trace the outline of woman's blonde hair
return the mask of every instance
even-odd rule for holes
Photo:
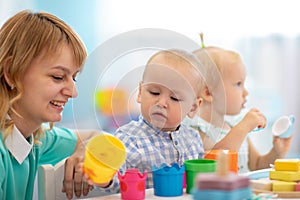
[[[72,50],[74,55],[75,63],[79,70],[82,70],[87,54],[86,49],[80,38],[72,28],[59,18],[51,14],[44,12],[37,12],[35,13],[28,10],[25,10],[18,13],[6,21],[0,30],[0,103],[0,127],[3,132],[4,130],[4,138],[13,131],[14,122],[6,116],[9,111],[17,113],[13,108],[15,102],[22,97],[24,90],[20,81],[26,70],[30,65],[33,59],[41,55],[46,57],[50,57],[53,55],[65,44],[69,45]],[[41,126],[34,134],[35,138],[39,138],[43,131]],[[11,83],[8,83],[5,77],[5,73],[9,75]],[[54,123],[50,123],[50,127],[52,127]]]

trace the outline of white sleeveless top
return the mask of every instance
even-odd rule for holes
[[[187,125],[195,127],[200,129],[206,136],[210,138],[211,142],[213,142],[213,144],[215,144],[221,140],[228,134],[229,130],[224,130],[211,124],[200,117],[196,116],[192,119],[188,118],[188,117],[184,119],[183,123]],[[239,173],[244,173],[249,172],[248,163],[248,154],[249,154],[248,150],[248,146],[247,137],[246,137],[241,145],[239,150],[238,153],[238,157]],[[229,121],[225,123],[227,123],[232,127],[237,123],[235,122],[229,122]]]

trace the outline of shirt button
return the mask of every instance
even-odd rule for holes
[[[178,141],[174,141],[175,145],[178,145]]]

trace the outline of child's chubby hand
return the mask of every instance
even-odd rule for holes
[[[288,152],[290,148],[292,140],[292,136],[291,136],[287,138],[281,138],[277,136],[274,136],[273,141],[273,150],[274,150],[277,157],[280,158],[284,158]]]
[[[256,128],[265,128],[266,126],[266,122],[267,122],[266,118],[262,112],[260,112],[257,108],[253,108],[249,110],[244,117],[241,122],[247,130],[249,132],[253,131]]]

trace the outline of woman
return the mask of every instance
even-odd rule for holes
[[[7,21],[0,30],[0,128],[0,196],[4,199],[32,199],[34,181],[38,165],[49,163],[54,164],[66,157],[72,155],[66,162],[63,191],[69,199],[73,197],[73,189],[78,198],[82,193],[86,195],[92,186],[82,182],[82,173],[77,164],[82,162],[84,149],[83,141],[95,135],[97,131],[74,131],[64,128],[54,127],[53,123],[61,120],[64,107],[70,98],[74,98],[78,95],[75,84],[77,74],[82,70],[87,54],[84,44],[73,30],[62,20],[48,13],[33,13],[26,10],[18,13]]]

